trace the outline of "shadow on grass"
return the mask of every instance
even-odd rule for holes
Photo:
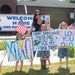
[[[34,70],[35,69],[29,69],[28,74],[29,75],[51,75],[49,74],[50,70],[49,69],[43,70],[39,69],[38,71],[38,69]]]
[[[28,74],[23,71],[14,71],[12,72],[8,72],[2,75],[26,75]]]
[[[50,69],[44,70],[42,70],[38,69],[40,70],[36,69],[29,69],[28,72],[22,71],[20,71],[8,72],[2,75],[75,75],[75,70],[74,72],[70,72],[70,70],[68,69],[62,68],[60,69],[56,72],[51,72]]]
[[[69,69],[62,68],[58,69],[59,73],[59,74],[64,75],[71,75],[70,72],[70,70]]]
[[[59,72],[55,72],[53,73],[49,70],[51,69],[43,70],[37,70],[31,69],[28,71],[28,75],[75,75],[75,71],[71,72],[70,71],[69,69],[62,68],[57,71]]]

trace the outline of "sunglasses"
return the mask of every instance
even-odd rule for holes
[[[66,25],[60,25],[63,26],[68,26]]]
[[[42,14],[36,14],[36,16],[40,15]]]

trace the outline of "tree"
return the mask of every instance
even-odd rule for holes
[[[19,1],[38,1],[36,0],[16,0]]]
[[[70,2],[71,3],[75,3],[75,0],[64,0]]]

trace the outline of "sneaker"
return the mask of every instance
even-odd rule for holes
[[[61,65],[59,65],[58,69],[62,68],[61,67]]]
[[[52,68],[52,65],[50,65],[49,68]]]
[[[17,71],[15,68],[14,71]]]
[[[30,65],[30,69],[33,69],[32,65],[31,67]]]
[[[69,69],[71,67],[68,65],[67,64],[66,69]]]
[[[20,71],[22,71],[21,69]]]

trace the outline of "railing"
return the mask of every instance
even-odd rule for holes
[[[0,36],[0,41],[3,40],[15,40],[16,38],[16,36]]]

